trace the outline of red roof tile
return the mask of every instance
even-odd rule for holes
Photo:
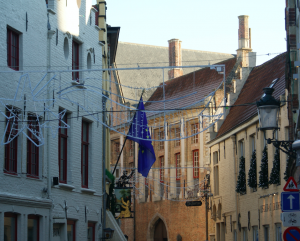
[[[223,80],[223,74],[218,74],[216,70],[213,70],[207,67],[191,73],[169,80],[165,82],[165,98],[166,102],[165,109],[182,108],[193,104],[199,101],[212,92],[220,85]],[[163,100],[163,85],[161,84],[155,91],[149,99],[145,105],[145,109],[152,110],[164,109],[164,102],[150,102],[155,101]],[[236,57],[216,64],[225,64],[226,78],[229,76],[230,72],[233,68],[236,63]],[[178,99],[176,98],[181,98],[176,101],[168,101],[169,100]]]
[[[249,103],[254,103],[259,100],[263,96],[263,87],[269,87],[274,79],[280,78],[279,79],[274,86],[275,90],[272,95],[277,99],[278,99],[280,95],[284,94],[285,88],[285,71],[286,53],[284,53],[263,64],[254,68],[251,72],[238,97],[234,105],[239,105]],[[220,128],[216,137],[217,138],[225,134],[239,125],[243,123],[257,115],[257,108],[255,104],[250,106],[241,106],[231,107],[230,111],[221,127]]]

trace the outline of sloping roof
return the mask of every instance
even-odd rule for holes
[[[254,103],[259,100],[263,96],[263,87],[269,87],[274,79],[279,78],[274,87],[275,89],[273,95],[277,100],[280,95],[284,94],[285,88],[285,68],[286,54],[284,53],[263,64],[254,68],[250,74],[243,87],[234,105],[238,105],[250,103]],[[220,128],[216,137],[217,138],[225,134],[239,125],[243,123],[257,115],[257,109],[256,105],[252,105],[248,106],[241,106],[231,107],[230,111],[221,127]]]
[[[119,42],[116,58],[116,64],[118,68],[150,67],[167,66],[169,65],[169,54],[168,47],[163,47],[131,43]],[[118,71],[122,85],[146,88],[157,86],[163,82],[161,69],[152,69],[149,70]],[[195,65],[203,65],[214,64],[218,62],[233,58],[236,55],[204,51],[182,49],[182,66]],[[134,89],[123,87],[123,92],[125,97],[135,99],[139,99],[140,92],[138,95]],[[143,96],[144,100],[147,100],[152,94],[155,89],[148,91]],[[196,70],[195,68],[184,68],[183,73],[184,75]],[[168,69],[164,69],[164,81],[168,80]]]
[[[220,85],[223,80],[223,75],[218,73],[216,70],[207,67],[191,73],[169,80],[165,82],[165,101],[181,98],[177,101],[172,101],[166,102],[165,107],[169,109],[174,108],[180,108],[195,104],[196,103],[212,92]],[[156,110],[165,108],[163,102],[150,102],[154,101],[164,100],[162,84],[152,95],[147,102],[144,107],[149,110]],[[220,64],[225,64],[226,78],[230,75],[231,70],[232,70],[236,63],[236,58],[231,58],[231,59],[217,63]]]

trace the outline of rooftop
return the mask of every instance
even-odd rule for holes
[[[221,127],[220,128],[216,137],[217,138],[223,135],[257,115],[257,109],[256,105],[244,106],[238,106],[240,105],[250,103],[254,103],[259,100],[263,96],[263,87],[269,87],[275,79],[278,79],[273,87],[275,90],[272,95],[278,100],[279,96],[285,93],[285,69],[286,53],[283,53],[263,64],[254,68],[251,72],[242,89],[233,107],[230,108],[230,111]]]
[[[169,80],[165,82],[165,96],[164,98],[163,86],[162,84],[157,88],[148,101],[153,101],[166,100],[165,105],[166,109],[178,108],[182,108],[191,105],[191,106],[198,102],[218,88],[223,80],[223,75],[218,73],[216,70],[207,67],[191,73]],[[236,63],[236,58],[231,58],[231,59],[217,63],[215,64],[224,64],[225,66],[226,74],[225,79],[229,76],[231,71]],[[149,110],[156,110],[164,108],[164,102],[147,102],[144,107]],[[169,100],[173,100],[178,99],[177,101],[167,101]]]
[[[122,42],[118,42],[118,46],[116,58],[116,64],[118,68],[152,67],[167,67],[169,64],[169,52],[168,47],[164,47],[140,44]],[[164,81],[168,80],[168,67],[163,71],[160,69],[141,70],[119,71],[118,72],[122,86],[124,97],[138,100],[140,95],[138,91],[132,88],[128,88],[123,86],[132,86],[146,88],[157,86]],[[183,66],[198,65],[205,65],[214,64],[228,59],[232,59],[236,55],[230,54],[213,52],[194,50],[182,49],[182,62]],[[143,96],[144,100],[148,100],[155,90],[153,89],[146,92]],[[195,68],[183,68],[183,74],[185,75],[195,71]],[[164,80],[163,77],[163,72],[164,74]]]

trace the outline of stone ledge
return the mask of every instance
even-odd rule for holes
[[[71,185],[62,183],[59,183],[59,188],[66,189],[67,190],[71,190],[75,189],[75,187]]]
[[[0,203],[3,203],[13,205],[23,206],[39,208],[45,208],[50,209],[52,206],[52,201],[48,199],[36,198],[32,198],[20,195],[9,194],[5,193],[0,193]]]
[[[96,193],[96,190],[84,188],[81,188],[81,192],[89,194],[92,194]]]

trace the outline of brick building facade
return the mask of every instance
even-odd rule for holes
[[[129,240],[133,240],[133,234],[136,240],[155,240],[155,238],[168,238],[168,240],[205,240],[206,236],[215,232],[214,220],[210,219],[206,220],[206,213],[204,195],[209,172],[210,160],[210,150],[205,143],[214,138],[224,119],[222,118],[216,122],[214,126],[210,126],[213,120],[206,117],[194,118],[200,110],[189,110],[182,116],[178,116],[166,124],[167,128],[151,128],[152,139],[159,140],[177,139],[170,141],[154,141],[153,144],[156,156],[156,160],[146,179],[138,174],[136,186],[137,187],[135,205],[135,220],[129,219],[121,220],[121,227],[124,233],[129,234]],[[205,68],[182,75],[183,71],[180,67],[182,53],[180,41],[172,38],[169,42],[169,65],[173,67],[169,72],[169,80],[165,82],[165,93],[164,97],[162,88],[157,88],[145,104],[146,110],[153,110],[161,108],[160,104],[154,101],[171,100],[179,96],[188,95],[193,92],[197,92],[197,96],[175,103],[169,104],[168,108],[179,108],[188,103],[197,102],[214,91],[213,97],[209,101],[209,107],[203,112],[203,116],[221,113],[226,109],[217,107],[224,104],[224,86],[216,90],[223,79],[223,75],[218,73],[215,69]],[[250,48],[243,45],[249,38],[239,38],[239,56],[215,64],[224,64],[226,72],[225,77],[226,81],[227,105],[234,103],[250,72],[255,65],[255,55]],[[138,146],[128,140],[120,157],[119,167],[120,171],[115,174],[120,175],[122,170],[137,167],[137,160]],[[114,165],[125,139],[121,134],[111,132],[111,149],[112,157],[110,165]],[[189,207],[185,205],[186,200],[199,200],[204,201],[201,207]],[[147,116],[149,126],[156,121],[157,116]],[[240,16],[243,20],[243,26],[248,26],[248,16]],[[122,112],[123,118],[129,120],[131,114]],[[204,102],[195,106],[200,109],[205,107]],[[129,127],[128,121],[122,130],[126,132]],[[120,87],[115,86],[111,88],[120,91]],[[120,84],[124,75],[120,74]],[[124,124],[116,122],[116,127]],[[126,98],[119,103],[125,104]],[[206,232],[206,223],[208,223],[208,232]],[[183,136],[193,136],[187,139]],[[168,119],[168,112],[164,118]]]

